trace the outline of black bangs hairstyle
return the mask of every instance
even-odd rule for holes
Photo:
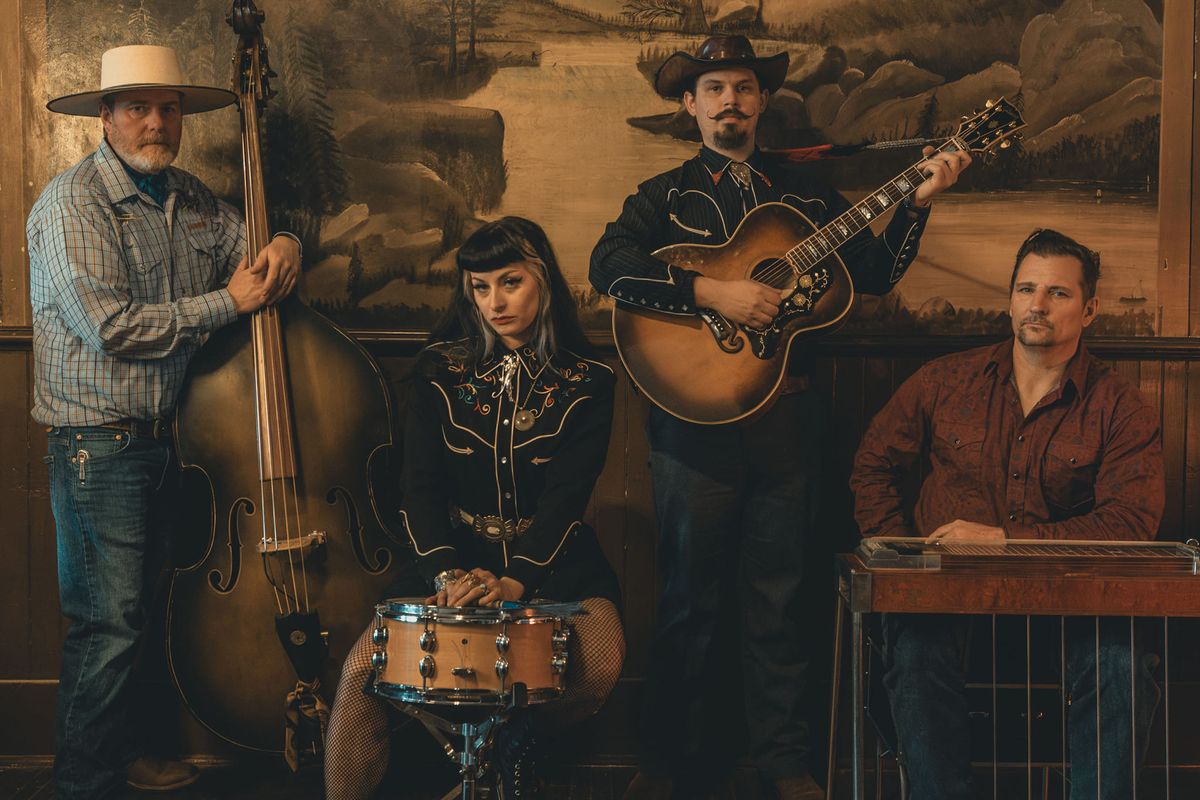
[[[469,352],[464,354],[472,367],[492,356],[497,338],[492,328],[480,314],[474,301],[471,280],[472,273],[488,273],[522,261],[529,266],[540,291],[539,309],[532,336],[527,346],[533,348],[541,362],[548,361],[561,349],[568,349],[578,354],[594,357],[594,351],[580,327],[575,300],[562,274],[551,246],[542,228],[530,220],[514,216],[507,216],[482,226],[463,242],[456,256],[460,279],[456,282],[450,305],[442,318],[431,332],[427,344],[464,339]]]

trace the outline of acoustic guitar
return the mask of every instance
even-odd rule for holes
[[[655,404],[682,420],[703,424],[726,424],[766,411],[775,398],[786,374],[789,346],[796,339],[834,330],[850,312],[854,293],[853,280],[838,253],[839,248],[880,215],[911,194],[927,179],[918,162],[819,229],[794,207],[778,202],[762,204],[747,214],[728,241],[720,245],[677,244],[657,250],[652,254],[664,261],[718,280],[752,279],[779,290],[783,299],[778,314],[765,329],[736,325],[715,311],[703,309],[695,316],[683,317],[617,303],[611,323],[618,352],[635,385]],[[940,152],[968,151],[977,155],[1010,145],[1007,140],[1025,125],[1018,110],[1003,97],[962,122],[955,133],[936,149]]]

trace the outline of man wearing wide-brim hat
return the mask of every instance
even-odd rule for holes
[[[750,753],[772,797],[788,800],[824,798],[812,772],[810,737],[801,705],[811,639],[824,633],[804,614],[801,582],[806,537],[820,535],[821,500],[827,493],[826,402],[808,387],[808,371],[819,343],[793,355],[793,369],[773,406],[748,421],[721,425],[693,424],[653,406],[647,423],[655,504],[660,530],[659,561],[663,586],[645,691],[640,769],[625,798],[733,797],[727,778],[742,744],[730,737],[744,711]],[[678,51],[663,63],[653,82],[662,97],[678,98],[697,121],[703,146],[694,158],[641,184],[603,234],[592,255],[590,280],[619,304],[687,319],[708,308],[736,325],[767,329],[780,311],[781,292],[755,280],[720,280],[658,259],[651,253],[674,244],[722,245],[752,209],[766,203],[786,203],[820,228],[849,208],[848,201],[804,167],[764,153],[755,146],[758,120],[787,75],[788,54],[759,57],[744,36],[713,36],[692,53]],[[839,249],[859,293],[885,294],[898,282],[915,257],[932,196],[953,184],[970,159],[964,154],[938,154],[923,163],[928,177],[897,209],[880,237],[864,229]],[[720,656],[733,651],[741,655],[745,709],[732,703]],[[739,626],[740,642],[724,638]],[[870,178],[882,183],[891,175]]]
[[[27,225],[35,369],[33,418],[47,426],[51,500],[56,526],[60,604],[71,625],[63,646],[56,723],[55,785],[58,798],[103,798],[121,793],[126,782],[140,789],[167,790],[189,785],[198,776],[195,766],[154,757],[141,737],[153,734],[132,721],[135,696],[132,667],[166,536],[168,467],[172,459],[168,425],[188,362],[209,333],[291,292],[300,270],[300,244],[288,235],[275,238],[250,265],[245,257],[245,226],[236,210],[220,200],[194,176],[170,166],[179,151],[184,115],[222,108],[236,99],[229,91],[184,82],[175,52],[167,47],[126,45],[103,53],[100,88],[52,99],[51,112],[100,117],[104,137],[95,151],[50,181],[31,210]]]

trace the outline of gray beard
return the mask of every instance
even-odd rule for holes
[[[109,136],[108,140],[111,147],[124,162],[137,171],[146,174],[156,174],[167,168],[177,158],[177,150],[171,150],[167,144],[153,150],[145,150],[141,148],[132,151],[127,148],[124,140],[117,136]]]

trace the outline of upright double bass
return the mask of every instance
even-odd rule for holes
[[[338,327],[293,298],[265,308],[214,334],[192,361],[178,408],[174,430],[181,467],[202,471],[211,490],[212,528],[200,559],[175,571],[168,601],[167,638],[169,668],[187,706],[201,722],[224,739],[248,748],[271,751],[283,750],[285,701],[299,683],[308,691],[321,683],[332,697],[342,662],[383,590],[399,548],[380,521],[370,482],[373,467],[393,441],[391,408],[381,371],[362,347]],[[250,0],[235,0],[229,21],[239,36],[236,75],[239,102],[248,254],[258,253],[270,240],[263,179],[260,126],[271,74],[261,27],[263,17]]]

